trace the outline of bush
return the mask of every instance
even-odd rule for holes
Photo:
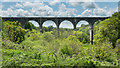
[[[42,35],[45,41],[46,40],[48,42],[49,42],[55,39],[55,36],[51,33],[53,32],[46,32],[42,34]]]
[[[20,43],[21,44],[15,43],[14,44],[12,37],[20,35],[22,30],[19,26],[20,26],[20,24],[16,22],[9,22],[9,21],[4,23],[3,39],[1,39],[0,38],[0,42],[2,40],[2,55],[4,56],[3,59],[3,66],[44,66],[90,66],[94,67],[99,66],[116,66],[120,65],[120,61],[119,46],[120,42],[119,37],[119,33],[113,33],[119,31],[119,30],[116,30],[115,32],[115,27],[116,29],[118,28],[118,24],[117,26],[114,20],[109,20],[109,19],[103,23],[102,21],[102,24],[98,23],[95,26],[95,34],[94,45],[91,45],[87,42],[89,42],[89,36],[88,32],[90,31],[83,31],[86,29],[88,30],[89,28],[88,24],[87,26],[83,25],[79,30],[82,32],[76,31],[72,31],[72,29],[61,29],[60,36],[60,37],[55,38],[56,35],[55,35],[53,31],[40,33],[39,30],[32,29],[32,31],[31,31],[28,29],[24,31],[26,32],[24,36],[25,40]],[[118,38],[116,44],[116,48],[112,48],[112,40],[109,39],[114,39],[112,37],[114,37],[115,39]],[[109,33],[109,31],[104,32],[104,30],[109,30],[110,27],[111,29],[110,35]],[[111,25],[110,21],[113,21],[113,25]],[[13,31],[18,31],[18,35],[16,32]],[[117,16],[116,14],[112,16]],[[101,29],[104,27],[105,29]],[[108,22],[109,24],[105,23]],[[110,25],[111,27],[108,26]],[[110,36],[111,36],[111,38],[109,37]],[[113,19],[115,19],[114,17]],[[45,30],[47,30],[46,28]],[[103,24],[105,25],[102,25]],[[106,25],[106,28],[105,27]],[[16,34],[13,34],[14,33]],[[108,35],[105,35],[106,34]],[[113,36],[114,35],[116,36]],[[18,37],[15,37],[16,38]],[[84,43],[86,44],[83,44]]]
[[[30,22],[29,22],[25,24],[25,29],[30,29],[32,32],[32,29],[35,29],[35,26]]]
[[[61,46],[60,50],[62,51],[59,51],[63,54],[68,54],[66,55],[72,56],[74,54],[78,54],[80,49],[81,49],[81,47],[82,43],[80,42],[79,41],[76,37],[77,36],[73,36],[71,35],[66,39],[65,39],[60,43],[62,43]]]
[[[116,45],[119,49],[120,47],[120,39],[118,39],[116,43]]]
[[[77,37],[77,40],[78,38],[80,42],[85,43],[89,43],[89,36],[85,33],[77,31],[74,31],[73,35]]]
[[[23,27],[20,27],[20,23],[19,22],[15,22],[7,21],[5,22],[3,22],[3,39],[9,39],[14,42],[20,43],[24,40],[25,40],[24,34],[25,36],[25,30],[21,28]]]
[[[72,56],[73,54],[72,48],[67,45],[64,45],[61,49],[61,53],[64,54],[68,54],[66,55]]]
[[[119,21],[120,13],[120,12],[118,12],[114,14],[113,13],[112,17],[109,18],[105,20],[100,22],[96,27],[95,29],[99,29],[95,31],[97,32],[94,33],[96,33],[94,37],[95,39],[95,41],[96,39],[98,43],[99,42],[103,43],[105,39],[106,40],[109,40],[112,44],[114,49],[116,46],[116,42],[118,38],[119,40],[120,36],[120,28],[119,30],[120,26],[120,22],[119,24],[120,20]]]

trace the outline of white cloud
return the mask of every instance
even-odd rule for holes
[[[77,6],[82,4],[85,3],[94,2],[94,0],[69,0],[69,4],[73,6]]]
[[[38,16],[48,16],[52,15],[53,11],[53,9],[47,5],[44,6],[34,7],[33,6],[32,11],[33,15]]]
[[[48,16],[52,15],[53,11],[53,9],[47,5],[46,5],[41,2],[32,2],[34,3],[30,2],[27,2],[23,3],[24,7],[30,7],[31,9],[31,11],[32,15],[37,16]]]
[[[25,7],[37,7],[45,5],[41,2],[24,2],[23,5]]]
[[[54,0],[48,3],[51,5],[55,5],[60,3],[62,1],[58,0]]]
[[[118,11],[118,7],[114,9],[110,8],[109,10],[108,7],[103,8],[99,8],[95,3],[91,2],[89,3],[88,1],[85,6],[85,3],[80,4],[83,5],[83,6],[85,9],[82,13],[78,15],[76,12],[79,12],[74,8],[69,8],[65,6],[67,5],[63,4],[59,4],[58,10],[54,11],[52,10],[54,9],[49,6],[44,4],[45,3],[39,2],[32,2],[34,3],[30,2],[25,2],[23,3],[16,3],[16,5],[14,6],[12,6],[6,10],[4,10],[0,11],[2,14],[2,16],[48,16],[63,17],[72,17],[79,16],[77,17],[82,16],[111,16],[113,13]],[[18,7],[17,8],[17,9],[14,8]],[[29,9],[24,9],[27,8]]]
[[[94,2],[96,0],[69,0],[69,2]]]
[[[81,13],[81,16],[92,16],[92,11],[87,9],[85,11]]]
[[[105,9],[108,7],[102,8],[98,8],[100,7],[93,9],[86,9],[83,13],[82,11],[81,16],[91,16],[95,17],[100,16],[111,16],[113,13],[118,12],[117,8],[119,7],[112,9],[114,8]]]
[[[2,16],[1,12],[2,14],[2,7],[3,7],[1,3],[0,4],[0,16]]]
[[[21,8],[22,6],[23,8],[23,5],[18,3],[16,3],[15,7]]]
[[[77,16],[76,15],[77,10],[73,8],[65,8],[67,7],[63,4],[59,5],[59,10],[57,11],[55,11],[54,16],[61,16],[66,17],[64,16],[68,17],[69,15],[69,17],[73,16]]]
[[[2,3],[0,3],[0,9],[4,8],[3,7]]]
[[[69,2],[70,5],[75,6],[81,5],[83,2]]]
[[[29,11],[21,9],[16,9],[18,10],[15,10],[17,16],[27,16],[31,15]]]
[[[53,13],[53,9],[47,5],[42,4],[44,3],[36,2],[33,3],[29,2],[23,2],[25,3],[20,4],[22,3],[16,3],[16,5],[14,7],[12,6],[6,10],[2,10],[2,16],[48,16],[52,14]],[[26,10],[24,8],[28,8],[30,9],[26,9]],[[24,7],[22,8],[20,7]],[[16,10],[16,8],[17,8],[17,9]]]
[[[82,3],[81,6],[85,9],[89,9],[94,8],[92,9],[97,8],[99,7],[93,2],[84,2],[86,3]]]
[[[91,9],[98,8],[97,4],[93,2],[69,2],[70,5],[75,6],[81,5],[83,9]]]
[[[30,14],[31,13],[26,10],[20,9],[13,10],[12,8],[8,8],[7,10],[2,10],[2,12],[1,10],[2,16],[29,16]]]
[[[67,2],[65,1],[69,2],[67,1],[74,2],[119,2],[119,0],[59,0],[62,2]],[[27,1],[32,2],[51,2],[53,0],[3,0],[0,2],[29,2]]]

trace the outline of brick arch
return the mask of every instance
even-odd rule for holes
[[[67,21],[71,23],[74,29],[74,24],[71,20],[65,19],[61,21],[59,26],[65,21]]]
[[[31,20],[27,20],[26,24],[30,21],[34,21],[40,26],[39,24],[36,20],[32,19]],[[34,25],[33,22],[32,24]]]
[[[42,27],[44,23],[48,21],[52,21],[56,26],[57,28],[57,25],[54,20],[45,20],[44,22],[43,20]]]
[[[80,22],[84,21],[88,23],[86,24],[89,24],[89,22],[85,20],[79,20],[76,25],[76,28],[79,23],[82,24]]]

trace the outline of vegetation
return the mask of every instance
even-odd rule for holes
[[[35,26],[31,23],[29,22],[25,24],[25,29],[28,29],[32,31],[32,29],[35,29]]]
[[[120,45],[120,24],[119,26],[120,20],[120,12],[114,14],[112,14],[114,15],[110,18],[95,24],[94,27],[94,45],[90,45],[89,42],[89,31],[90,26],[88,25],[84,25],[80,27],[77,31],[74,31],[70,29],[65,29],[61,28],[60,31],[60,35],[59,39],[56,35],[56,29],[51,27],[47,28],[48,27],[42,27],[45,28],[42,33],[39,32],[39,28],[36,27],[36,29],[30,29],[34,27],[32,26],[27,26],[26,30],[21,27],[19,22],[13,22],[9,21],[3,22],[2,43],[2,50],[3,60],[2,65],[5,66],[93,66],[91,67],[100,66],[119,66],[120,64],[120,55],[119,51]]]
[[[6,40],[8,39],[14,42],[20,43],[25,39],[24,34],[25,36],[25,30],[21,28],[23,27],[20,27],[20,23],[19,22],[15,22],[5,21],[7,22],[3,22],[3,39],[7,39]]]
[[[114,49],[116,47],[116,43],[117,39],[120,39],[120,12],[118,13],[112,14],[114,15],[110,18],[105,20],[100,23],[95,27],[96,31],[95,37],[97,40],[96,41],[101,43],[105,41],[106,40],[107,40],[111,43],[112,43]]]

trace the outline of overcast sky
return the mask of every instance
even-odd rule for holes
[[[82,1],[84,0],[79,1],[81,0],[75,0],[79,2],[73,2],[73,0],[65,2],[60,2],[60,0],[56,0],[49,2],[38,2],[38,0],[33,0],[35,1],[30,0],[25,2],[22,2],[11,0],[15,2],[10,2],[7,0],[2,0],[5,2],[1,2],[0,5],[0,16],[5,16],[9,17],[13,16],[18,17],[31,16],[29,17],[33,16],[46,17],[46,16],[49,17],[96,17],[100,16],[104,17],[108,16],[107,17],[112,15],[113,13],[118,12],[118,4],[117,0],[116,2],[94,2],[96,1],[90,2],[83,2],[87,0]],[[64,21],[60,26],[60,27],[73,28],[73,25],[68,21]],[[52,21],[48,21],[44,23],[43,26],[47,26],[52,25],[55,27],[57,26]],[[37,23],[32,21],[32,23],[33,23],[37,26],[38,26]],[[77,26],[78,28],[80,25],[80,24],[79,22]],[[84,22],[84,21],[80,23],[86,23],[85,24],[88,22]]]

